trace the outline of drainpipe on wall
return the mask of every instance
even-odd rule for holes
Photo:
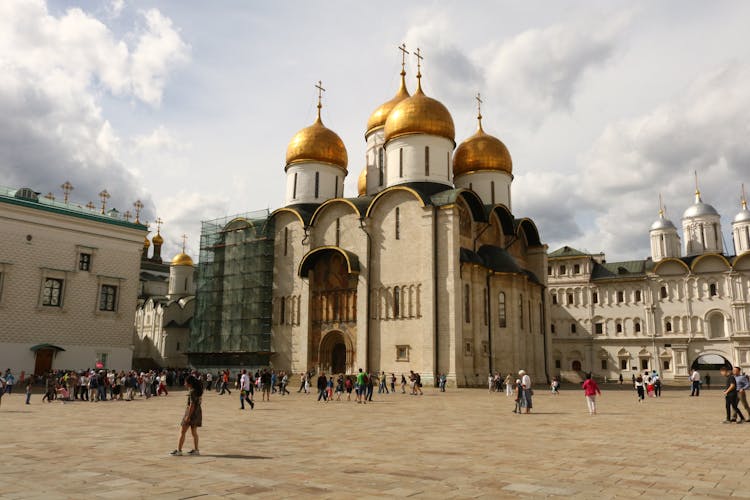
[[[434,297],[434,316],[433,320],[434,324],[434,359],[433,382],[436,388],[439,383],[439,329],[438,324],[439,318],[438,309],[439,311],[438,288],[438,271],[439,267],[438,258],[438,208],[433,205],[433,275]]]

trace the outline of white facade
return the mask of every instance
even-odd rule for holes
[[[138,289],[141,254],[146,227],[124,221],[115,215],[104,215],[95,210],[81,209],[44,199],[17,199],[10,189],[0,196],[0,308],[0,365],[19,373],[42,373],[50,369],[88,369],[101,362],[108,368],[129,370],[133,353],[132,327]]]
[[[679,234],[675,226],[670,220],[666,219],[662,211],[658,220],[652,224],[649,234],[650,239],[652,260],[658,262],[666,258],[679,258],[681,254]]]
[[[321,203],[329,199],[343,196],[343,189],[346,173],[342,168],[329,164],[314,162],[306,162],[304,163],[297,163],[287,167],[286,174],[286,204],[314,204]]]
[[[724,253],[723,245],[720,216],[712,206],[702,202],[700,193],[697,191],[695,197],[695,203],[684,212],[682,220],[682,224],[685,249],[685,255],[690,256],[699,255],[707,252]]]
[[[477,193],[483,201],[485,205],[493,205],[500,204],[505,206],[512,211],[511,191],[512,175],[503,171],[479,171],[456,176],[454,179],[455,187],[469,189]]]
[[[381,127],[367,134],[366,141],[366,167],[367,171],[366,182],[367,180],[366,189],[367,194],[376,194],[386,188],[386,176],[387,160],[385,152],[384,135],[384,129]]]
[[[441,137],[419,134],[401,136],[392,139],[385,145],[386,165],[386,186],[390,187],[401,184],[417,182],[431,182],[453,187],[452,179],[451,156],[454,146],[451,140]]]
[[[750,251],[750,212],[747,208],[743,193],[742,209],[735,217],[733,221],[732,228],[733,241],[736,255],[741,255],[746,252]]]

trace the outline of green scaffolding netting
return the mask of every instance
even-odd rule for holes
[[[267,209],[202,222],[195,313],[190,335],[189,356],[199,364],[206,364],[199,361],[225,353],[271,354],[272,297],[274,244],[273,237],[273,222]]]

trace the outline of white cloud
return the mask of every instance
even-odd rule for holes
[[[11,187],[28,185],[40,191],[58,191],[59,184],[68,179],[76,186],[73,197],[84,202],[96,198],[96,193],[106,187],[113,196],[110,204],[124,211],[140,196],[147,204],[146,215],[154,209],[149,197],[122,161],[120,150],[121,139],[105,116],[101,103],[104,92],[119,97],[131,97],[153,107],[160,103],[169,72],[177,65],[187,61],[188,49],[169,20],[153,9],[140,16],[145,24],[137,29],[137,37],[127,34],[120,39],[99,19],[77,8],[70,9],[58,16],[51,14],[43,0],[20,0],[12,2],[0,2],[0,174]],[[125,40],[136,39],[135,47],[131,49]]]
[[[186,252],[197,261],[200,244],[199,238],[202,221],[215,219],[219,215],[228,213],[228,206],[226,200],[220,195],[214,196],[181,190],[173,196],[159,201],[160,216],[164,223],[164,230],[162,234],[165,240],[162,256],[164,260],[169,259],[181,251],[183,234],[187,234],[189,237],[186,243]]]

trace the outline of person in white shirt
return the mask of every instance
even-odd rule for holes
[[[525,413],[529,414],[532,407],[532,384],[530,376],[524,370],[520,370],[519,375],[521,379],[522,392],[525,403]]]
[[[251,384],[250,377],[247,373],[247,370],[243,369],[240,379],[240,397],[241,409],[244,411],[245,407],[244,403],[247,402],[252,410],[254,407],[254,403],[249,397],[251,389]]]
[[[700,385],[701,381],[700,374],[697,370],[693,370],[693,371],[690,377],[691,383],[691,392],[690,396],[696,396],[696,397],[700,395]]]

